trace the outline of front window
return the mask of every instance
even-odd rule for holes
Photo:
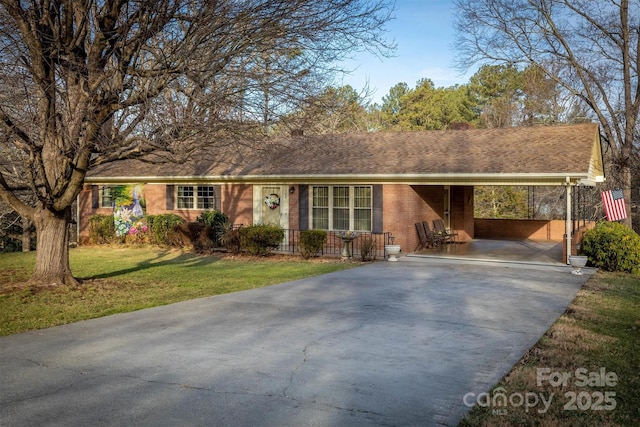
[[[181,185],[177,187],[177,196],[176,201],[177,209],[202,209],[200,210],[214,209],[216,204],[214,187],[206,185],[195,186],[191,185]]]
[[[100,207],[105,208],[109,208],[113,207],[113,204],[115,200],[115,195],[113,191],[113,187],[105,186],[100,188]]]
[[[338,230],[372,231],[372,191],[371,186],[314,186],[312,193],[311,225],[315,229]]]
[[[207,209],[215,209],[215,194],[213,186],[198,186],[197,193],[197,208],[206,210]]]
[[[177,191],[177,209],[194,209],[194,186],[178,186]]]

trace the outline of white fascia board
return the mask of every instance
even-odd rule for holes
[[[325,183],[374,184],[443,185],[543,185],[547,186],[556,185],[566,185],[568,181],[574,184],[588,180],[588,173],[581,174],[573,173],[539,173],[535,174],[511,173],[492,174],[487,173],[479,174],[338,174],[316,175],[254,175],[232,176],[228,175],[206,176],[137,176],[115,177],[86,177],[85,184],[119,184],[136,182],[165,184],[206,182],[207,183],[238,183],[255,184],[270,183],[289,184],[298,183],[302,184]]]

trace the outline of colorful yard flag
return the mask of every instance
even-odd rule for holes
[[[602,197],[605,213],[608,221],[615,221],[627,218],[626,208],[624,198],[624,194],[622,189],[618,189],[614,190],[610,190],[602,192]]]
[[[147,222],[145,217],[144,208],[146,205],[143,192],[143,185],[128,185],[126,186],[116,186],[111,189],[112,196],[115,196],[114,223],[116,236],[134,235],[148,230]]]

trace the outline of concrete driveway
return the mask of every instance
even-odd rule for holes
[[[488,391],[537,340],[560,315],[588,276],[570,275],[570,267],[529,265],[402,257],[399,263],[380,262],[353,269],[255,290],[176,304],[0,338],[0,424],[8,426],[299,426],[409,426],[456,425],[469,409],[463,402],[464,394]]]

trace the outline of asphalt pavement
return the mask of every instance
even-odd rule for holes
[[[523,355],[564,311],[588,276],[572,275],[568,266],[483,262],[402,256],[399,262],[378,262],[343,271],[254,290],[169,305],[0,338],[0,426],[18,426],[429,426],[456,425],[470,408],[463,402],[465,394],[487,392]]]

